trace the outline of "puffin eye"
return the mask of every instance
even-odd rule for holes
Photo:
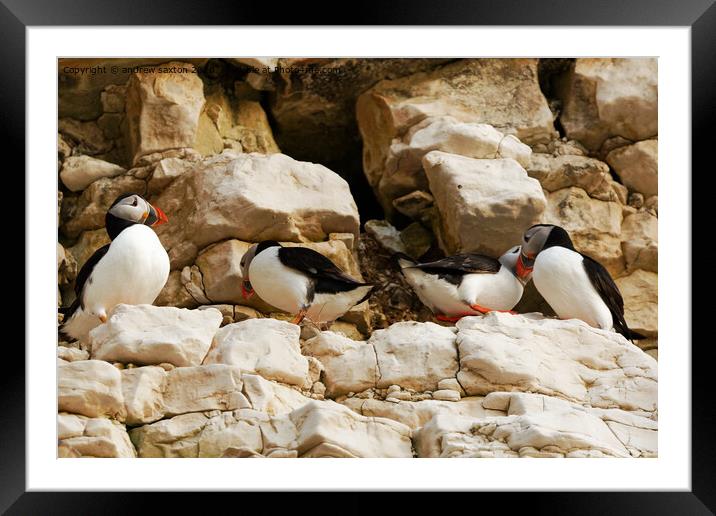
[[[132,206],[135,207],[137,206],[138,202],[137,198],[135,197],[132,203]]]

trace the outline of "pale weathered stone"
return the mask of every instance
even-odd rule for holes
[[[627,270],[641,269],[653,272],[658,272],[658,219],[645,209],[624,218],[621,229],[622,246]]]
[[[74,192],[83,190],[93,182],[100,178],[117,176],[126,173],[125,169],[117,165],[89,156],[82,155],[80,156],[71,156],[65,159],[60,173],[60,177],[64,185],[70,190]]]
[[[620,237],[622,218],[622,206],[616,202],[603,201],[591,198],[583,189],[576,187],[569,187],[550,193],[547,198],[547,209],[543,215],[541,222],[558,225],[564,228],[569,234],[577,250],[589,256],[605,266],[613,276],[624,270],[624,260]]]
[[[155,194],[160,192],[176,179],[185,173],[191,170],[196,163],[194,161],[186,160],[174,157],[166,158],[159,161],[153,171],[151,177],[148,181],[147,188],[149,194]]]
[[[652,139],[638,142],[632,145],[621,147],[609,153],[606,160],[615,170],[622,182],[631,190],[641,193],[646,197],[658,194],[658,140]]]
[[[301,354],[299,339],[301,330],[297,325],[282,321],[267,318],[265,319],[250,319],[225,326],[216,333],[212,347],[204,362],[206,364],[228,364],[238,366],[245,371],[259,374],[265,378],[303,387],[308,382],[308,361]]]
[[[446,377],[455,376],[458,369],[458,359],[454,332],[450,329],[433,323],[401,322],[392,325],[387,329],[375,331],[367,343],[375,348],[379,374],[377,387],[384,388],[394,384],[417,391],[436,390],[438,382]]]
[[[129,435],[137,451],[137,457],[199,457],[199,441],[201,432],[209,418],[202,413],[189,413],[153,423],[144,425],[130,430]]]
[[[441,246],[447,253],[464,252],[481,252],[489,255],[498,256],[520,241],[523,231],[538,221],[546,205],[545,197],[538,181],[529,177],[523,168],[513,159],[475,159],[434,151],[423,157],[423,162],[441,219]]]
[[[408,458],[412,457],[410,428],[393,420],[362,416],[343,406],[329,401],[323,402],[312,401],[288,415],[298,430],[297,445],[299,456],[307,457],[330,456],[353,457],[399,457]]]
[[[100,360],[83,360],[72,362],[58,361],[58,410],[79,414],[90,417],[101,417],[105,416],[124,421],[125,414],[120,371],[108,363]]]
[[[406,253],[405,245],[404,244],[400,237],[400,232],[391,224],[384,220],[368,220],[364,225],[366,232],[372,236],[382,246],[391,253]]]
[[[447,401],[459,401],[461,398],[460,393],[454,390],[442,389],[434,391],[432,395],[434,399],[438,400]]]
[[[62,346],[57,346],[57,356],[62,359],[68,362],[72,362],[89,359],[89,353],[86,351],[78,348],[74,348]]]
[[[139,425],[156,421],[164,417],[163,393],[166,387],[166,372],[162,367],[154,366],[147,366],[121,370],[122,389],[126,412],[126,424],[132,426]]]
[[[564,321],[544,318],[540,314],[512,315],[493,312],[483,317],[465,317],[457,323],[457,341],[460,353],[460,371],[456,377],[468,395],[483,395],[495,391],[526,391],[555,396],[596,407],[632,410],[654,411],[657,407],[657,366],[654,360],[616,332],[596,329],[577,319]]]
[[[398,212],[415,220],[419,219],[425,211],[433,205],[435,199],[428,192],[417,190],[393,200],[393,206]]]
[[[504,411],[485,408],[482,404],[482,397],[468,397],[456,402],[430,399],[421,401],[400,401],[396,403],[374,399],[366,399],[350,398],[342,403],[362,415],[382,417],[395,420],[408,426],[412,429],[417,429],[423,426],[437,414],[445,414],[474,417],[497,416],[505,415]]]
[[[358,123],[364,144],[363,157],[364,171],[371,185],[376,186],[381,179],[394,138],[401,136],[411,127],[427,118],[448,115],[462,122],[488,124],[505,134],[513,134],[527,144],[550,141],[556,134],[552,121],[552,114],[537,82],[537,59],[463,59],[432,72],[415,74],[401,79],[382,81],[359,97],[356,108]]]
[[[634,330],[646,336],[655,336],[658,331],[658,277],[657,273],[640,270],[636,270],[627,276],[621,277],[615,280],[618,287],[624,299],[625,313],[625,318],[630,329]]]
[[[58,414],[58,446],[63,448],[59,456],[113,458],[136,458],[136,453],[123,424],[103,418],[90,419],[72,414],[62,414]]]
[[[136,364],[156,364],[167,362],[177,366],[199,365],[208,351],[214,334],[219,327],[223,316],[216,310],[190,310],[171,307],[156,307],[149,305],[128,305],[120,304],[113,309],[107,322],[90,331],[91,354],[93,358],[110,361],[129,362]]]
[[[607,164],[599,160],[582,156],[566,155],[553,156],[548,154],[533,154],[531,164],[527,171],[530,176],[538,179],[545,190],[551,192],[565,188],[575,186],[585,190],[590,197],[605,201],[619,201],[619,196],[615,189],[613,181]]]
[[[511,400],[507,407],[507,416],[499,417],[469,418],[458,416],[438,415],[418,431],[415,440],[419,457],[493,457],[542,456],[553,457],[574,456],[580,453],[597,452],[598,456],[629,457],[629,452],[604,421],[583,407],[560,399],[543,396],[521,394],[497,393],[502,397],[506,394]],[[483,401],[483,405],[490,403],[489,397]]]
[[[171,62],[161,66],[169,73],[162,73],[155,69],[133,73],[127,85],[126,104],[126,114],[134,164],[141,157],[147,154],[173,149],[193,146],[200,112],[204,104],[203,84],[197,73],[171,73],[171,68],[193,69],[193,65],[179,62]]]
[[[224,154],[201,161],[190,173],[185,173],[169,185],[157,200],[157,205],[172,217],[172,223],[160,226],[157,232],[169,253],[173,269],[190,264],[200,249],[212,243],[231,238],[252,242],[268,239],[297,242],[316,241],[322,240],[331,232],[350,232],[357,235],[359,222],[358,212],[346,181],[321,165],[296,161],[282,154],[263,155],[255,154]]]
[[[273,382],[265,379],[260,375],[244,373],[242,377],[244,393],[254,409],[265,413],[271,416],[278,416],[287,414],[311,401],[310,398],[293,389],[279,383]]]
[[[412,126],[401,138],[396,138],[391,145],[378,183],[374,185],[379,199],[389,216],[393,200],[416,190],[427,190],[428,182],[423,169],[422,158],[430,151],[440,151],[472,158],[513,158],[523,166],[529,166],[531,149],[512,135],[505,135],[488,124],[464,123],[450,116],[429,117]]]
[[[344,337],[332,331],[325,331],[304,343],[303,352],[308,355],[318,358],[324,369],[324,380],[327,396],[335,397],[352,392],[359,392],[376,386],[378,372],[375,348],[369,344]]]
[[[249,408],[249,404],[242,392],[241,371],[238,367],[220,364],[193,367],[182,367],[171,370],[167,374],[166,388],[163,393],[163,410],[165,417],[191,412],[214,410],[224,411],[245,408]]]
[[[563,96],[563,108],[560,120],[569,138],[574,138],[593,150],[597,150],[608,137],[619,136],[634,141],[655,137],[658,129],[658,99],[657,58],[579,58],[568,77]]]

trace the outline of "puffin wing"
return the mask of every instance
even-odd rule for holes
[[[278,253],[279,259],[283,265],[300,271],[315,281],[315,292],[334,293],[348,291],[360,286],[367,286],[368,284],[359,282],[348,275],[339,268],[330,260],[318,252],[308,248],[300,247],[281,247]]]
[[[454,284],[460,284],[464,275],[469,274],[495,274],[500,271],[501,265],[497,259],[483,255],[471,253],[467,253],[447,257],[436,261],[416,264],[412,266],[420,269],[427,273],[436,274],[442,279]]]
[[[109,249],[110,245],[109,243],[95,251],[93,255],[87,260],[81,268],[76,278],[74,289],[76,296],[72,304],[66,308],[60,308],[59,310],[64,316],[64,321],[59,331],[68,338],[74,338],[66,332],[65,325],[69,322],[71,318],[79,308],[83,308],[83,294],[84,288],[96,264],[105,256]]]
[[[644,338],[644,336],[630,330],[627,325],[624,315],[624,303],[623,298],[617,286],[608,272],[601,264],[586,255],[582,255],[584,268],[590,281],[610,311],[612,315],[614,327],[617,331],[628,339],[633,339]]]

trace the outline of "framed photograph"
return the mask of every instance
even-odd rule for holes
[[[432,13],[423,5],[381,7],[379,20],[358,16],[350,27],[260,5],[236,14],[229,6],[177,2],[135,6],[5,1],[0,12],[3,60],[14,71],[1,77],[7,149],[19,149],[26,173],[26,350],[9,345],[14,375],[6,375],[1,508],[11,514],[97,512],[141,491],[531,491],[531,510],[593,514],[609,512],[710,514],[716,506],[709,422],[713,420],[703,347],[692,347],[691,274],[691,170],[706,148],[713,111],[715,8],[712,1],[540,5],[515,1],[492,5],[448,3]]]

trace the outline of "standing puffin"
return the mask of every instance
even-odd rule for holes
[[[547,224],[537,224],[528,229],[523,236],[522,250],[517,265],[517,273],[523,278],[531,273],[536,288],[561,319],[579,319],[594,327],[609,330],[614,330],[629,339],[639,339],[644,337],[628,328],[624,315],[624,303],[621,293],[608,272],[601,264],[591,258],[576,251],[568,233],[559,226]]]
[[[168,255],[151,226],[156,226],[168,221],[166,215],[137,194],[119,195],[105,215],[105,228],[112,242],[97,250],[82,267],[77,276],[75,284],[76,299],[65,312],[65,321],[60,332],[73,339],[86,341],[89,331],[106,321],[108,312],[117,304],[152,304],[168,280],[170,265]]]
[[[300,247],[284,247],[275,241],[264,241],[252,246],[243,256],[241,261],[242,279],[242,295],[247,299],[255,292],[265,301],[283,311],[296,315],[292,322],[298,325],[306,316],[315,323],[327,323],[335,320],[357,304],[367,299],[373,286],[369,284],[359,282],[349,276],[323,255],[311,249]]]
[[[521,299],[525,285],[529,279],[529,274],[519,278],[515,268],[520,250],[519,245],[509,250],[498,259],[474,253],[459,254],[429,263],[417,263],[405,255],[396,255],[403,276],[418,296],[422,303],[430,308],[438,320],[446,322],[454,322],[465,316],[481,315],[491,311],[509,312]]]

